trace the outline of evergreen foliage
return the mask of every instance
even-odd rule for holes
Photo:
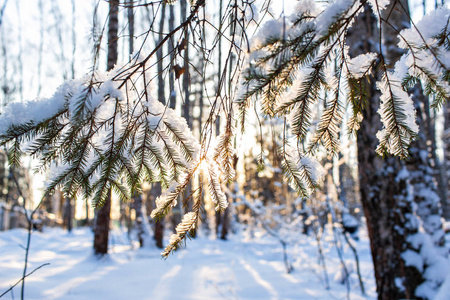
[[[405,53],[399,63],[393,66],[385,60],[381,43],[379,53],[366,53],[351,60],[346,44],[346,34],[357,16],[364,10],[367,0],[338,0],[324,7],[309,0],[299,2],[296,11],[292,16],[270,21],[263,25],[253,40],[242,76],[241,91],[236,101],[240,126],[244,130],[249,108],[254,100],[258,100],[262,113],[268,117],[286,117],[288,131],[284,133],[280,154],[283,172],[291,185],[301,197],[306,197],[318,186],[322,172],[314,157],[322,145],[331,155],[339,152],[339,133],[346,105],[351,105],[352,115],[348,124],[348,132],[354,134],[362,121],[362,111],[367,107],[369,99],[367,76],[376,73],[382,97],[380,113],[384,129],[377,135],[380,141],[377,152],[382,155],[392,154],[404,158],[408,158],[408,146],[417,134],[414,106],[406,90],[419,81],[423,83],[426,95],[434,96],[434,107],[440,108],[450,97],[450,74],[449,9],[441,8],[421,23],[399,33]],[[206,170],[209,189],[217,210],[226,209],[228,202],[221,188],[223,173],[225,182],[231,182],[234,176],[234,151],[233,146],[235,117],[232,109],[227,109],[226,126],[212,155],[207,154],[209,139],[196,140],[185,121],[176,114],[174,110],[161,104],[153,96],[151,65],[150,58],[178,31],[185,32],[195,21],[205,1],[192,1],[190,15],[170,33],[161,39],[149,56],[131,61],[104,74],[97,72],[80,80],[69,81],[62,85],[51,99],[40,101],[10,105],[2,117],[0,129],[0,145],[8,145],[8,158],[11,165],[19,165],[23,153],[38,156],[43,169],[52,168],[52,175],[44,193],[51,194],[57,187],[61,187],[66,197],[92,198],[96,207],[103,204],[111,188],[124,202],[141,189],[143,182],[160,182],[165,190],[157,200],[151,217],[160,217],[176,205],[189,183],[202,169]],[[199,218],[202,192],[201,185],[186,197],[193,202],[192,211],[184,216],[163,256],[167,256],[194,229]],[[379,14],[386,7],[369,1],[377,13],[379,23],[390,23]],[[324,111],[315,116],[314,109],[319,101],[325,104]],[[431,18],[439,19],[433,30],[424,30]],[[236,15],[237,6],[229,5],[225,15]],[[19,112],[35,110],[35,114],[27,114],[25,119],[16,117]],[[234,38],[230,53],[237,42]]]

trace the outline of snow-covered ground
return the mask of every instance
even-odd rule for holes
[[[304,236],[293,245],[288,245],[289,257],[295,269],[292,273],[287,274],[284,266],[281,246],[277,241],[267,236],[246,241],[240,236],[234,236],[228,241],[214,240],[202,237],[188,242],[187,248],[180,249],[166,260],[161,259],[159,249],[132,249],[120,231],[114,231],[110,246],[111,254],[98,260],[92,253],[92,232],[88,229],[76,229],[70,234],[60,229],[45,228],[43,233],[36,232],[32,234],[29,271],[45,263],[50,263],[27,278],[25,299],[208,299],[347,299],[347,287],[338,282],[341,271],[340,262],[331,237],[323,239],[330,289],[325,288],[323,269],[319,263],[315,239]],[[22,247],[26,241],[27,231],[17,229],[0,233],[0,295],[20,278],[23,271],[23,261],[24,251]],[[376,299],[372,265],[367,238],[363,238],[357,244],[360,257],[361,271],[368,296],[361,296],[352,252],[345,246],[344,260],[351,271],[350,280],[350,299]],[[20,295],[20,285],[13,290],[14,295],[6,294],[3,299],[18,299]]]

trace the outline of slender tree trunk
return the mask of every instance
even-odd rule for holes
[[[158,59],[158,99],[161,103],[166,104],[164,79],[162,74],[163,68],[163,50],[162,46],[158,51],[159,55],[157,59]],[[163,219],[155,220],[154,229],[154,237],[157,248],[163,248],[163,243],[164,223]],[[156,200],[157,197],[161,195],[161,183],[157,182],[152,184],[152,188],[150,192],[152,200]],[[159,26],[159,30],[160,34],[159,39],[162,40],[163,36],[164,29],[166,17],[165,9],[166,5],[163,5],[161,15]],[[169,7],[170,16],[169,14],[169,31],[173,30],[174,17],[173,12],[173,7],[171,4]],[[175,100],[172,96],[174,86],[173,82],[169,82],[170,94],[169,106],[174,107]],[[172,39],[169,43],[169,53],[173,49],[173,45],[171,49],[171,46],[173,42]],[[172,66],[172,58],[170,63]],[[168,73],[172,73],[172,69],[171,71]],[[173,54],[170,55],[173,57]]]
[[[157,219],[154,225],[154,239],[156,243],[156,246],[161,249],[165,246],[163,245],[164,227],[164,219],[162,218],[158,220]],[[152,198],[155,199],[159,196],[161,195],[161,183],[154,183],[151,190]]]
[[[140,247],[149,246],[149,241],[150,233],[148,227],[148,218],[146,212],[145,207],[143,207],[143,202],[141,194],[137,194],[134,198],[134,206],[136,214],[136,226],[138,239],[140,246]]]
[[[18,33],[17,38],[18,36],[19,49],[18,58],[17,56],[18,62],[19,83],[18,87],[20,99],[20,101],[24,101],[23,94],[24,75],[23,68],[24,70],[23,61],[22,53],[23,55],[22,34],[22,25],[21,10],[22,4],[20,0],[16,0],[16,4],[18,23]]]
[[[229,231],[230,223],[230,218],[229,214],[230,208],[228,207],[223,211],[222,218],[222,222],[220,239],[225,240],[227,239]],[[231,199],[229,199],[229,201],[234,201]]]
[[[220,96],[222,89],[222,79],[223,81],[222,74],[223,73],[222,66],[222,32],[223,25],[222,21],[223,17],[223,0],[219,0],[219,26],[218,33],[219,31],[218,40],[218,44],[217,75],[217,81],[216,94],[216,98],[220,98]],[[216,236],[218,236],[221,230],[222,220],[222,213],[219,211],[215,211],[215,228]],[[218,114],[216,118],[215,125],[215,135],[218,136],[220,135],[220,115]],[[220,110],[220,103],[219,106],[215,108]]]
[[[204,97],[203,92],[205,87],[205,83],[204,64],[204,57],[200,58],[200,69],[202,73],[200,76],[201,76],[200,86],[199,93],[199,107],[198,126],[199,139],[201,139],[203,116]]]
[[[133,0],[127,0],[127,6],[128,4],[127,13],[128,24],[129,38],[129,52],[130,56],[133,54],[134,50],[134,15],[133,4]]]
[[[219,0],[219,23],[218,50],[218,66],[217,77],[218,75],[217,84],[217,93],[216,97],[220,97],[220,94],[222,89],[221,85],[223,80],[222,75],[223,70],[222,69],[222,35],[223,29],[222,31],[223,25],[222,21],[223,17],[223,0]],[[216,132],[216,136],[220,136],[220,114],[218,114],[216,120]],[[218,111],[220,111],[220,104],[218,108],[217,106]]]
[[[88,201],[85,201],[85,226],[90,226],[89,208],[89,204]]]
[[[55,22],[55,34],[58,40],[59,46],[59,53],[55,53],[59,60],[61,65],[62,69],[63,80],[66,81],[68,78],[67,70],[65,65],[66,59],[64,48],[65,46],[65,42],[63,39],[62,25],[63,21],[63,17],[58,5],[57,1],[52,1],[52,4],[51,9],[54,16]]]
[[[184,37],[183,37],[186,42],[186,46],[184,50],[184,55],[183,59],[184,67],[183,82],[182,82],[184,94],[183,115],[189,127],[192,129],[191,115],[190,94],[189,86],[190,82],[189,65],[189,46],[188,39],[189,41],[189,36],[187,28],[184,32]],[[181,18],[183,21],[186,19],[187,9],[187,0],[180,0]]]
[[[165,98],[165,87],[163,75],[163,47],[159,48],[156,54],[157,56],[157,68],[158,76],[157,74],[158,90],[158,101],[159,101],[164,104],[166,103]],[[158,44],[162,41],[163,37],[164,28],[165,20],[165,14],[166,6],[164,3],[162,6],[159,27],[159,33]]]
[[[76,47],[76,23],[76,7],[75,0],[71,0],[72,8],[72,51],[71,70],[71,79],[74,79],[75,77],[75,67]]]
[[[188,126],[192,130],[193,128],[192,116],[192,109],[190,101],[190,88],[189,55],[189,37],[188,28],[186,27],[184,31],[183,41],[186,45],[184,48],[183,65],[184,71],[182,84],[183,88],[184,96],[184,102],[182,111],[182,115],[186,121]],[[180,16],[182,21],[186,20],[187,16],[187,0],[180,0]],[[185,190],[185,196],[189,195],[192,189],[192,185],[190,181]],[[191,211],[192,207],[192,203],[190,200],[186,205],[186,210]],[[183,207],[181,207],[181,211],[183,211]]]
[[[168,42],[168,50],[170,54],[170,62],[169,83],[170,94],[169,97],[170,101],[169,106],[170,108],[175,109],[176,105],[175,78],[174,75],[174,69],[173,71],[175,55],[174,50],[174,41],[171,37],[169,44]],[[174,7],[172,4],[169,8],[169,32],[172,32],[174,29],[175,16]]]
[[[96,224],[94,230],[94,250],[95,254],[106,254],[108,251],[108,244],[110,221],[111,199],[111,190],[110,190],[103,206],[97,212]],[[117,62],[118,52],[118,10],[120,2],[119,0],[109,0],[109,6],[108,43],[107,65],[107,69],[111,70]]]
[[[108,42],[107,65],[107,70],[111,70],[117,62],[118,56],[118,25],[119,27],[118,20],[118,9],[120,2],[119,0],[109,0],[109,12],[108,35]]]

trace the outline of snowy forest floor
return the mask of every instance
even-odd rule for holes
[[[34,232],[31,241],[29,272],[44,263],[51,263],[37,271],[26,279],[25,299],[205,299],[347,299],[347,286],[338,282],[341,272],[341,264],[331,235],[324,235],[322,240],[325,254],[327,271],[331,288],[326,290],[323,269],[319,262],[315,238],[303,235],[296,243],[288,245],[289,260],[293,263],[294,270],[288,275],[284,267],[282,248],[278,241],[262,233],[260,237],[245,239],[242,234],[233,236],[227,241],[217,240],[201,237],[188,241],[187,247],[177,251],[166,260],[161,259],[159,249],[133,249],[127,241],[126,234],[119,230],[114,230],[111,240],[109,255],[98,260],[92,253],[92,231],[88,228],[76,229],[70,234],[61,229],[45,228],[43,232]],[[0,295],[22,277],[24,250],[27,234],[25,230],[17,229],[0,233]],[[349,248],[344,246],[344,258],[350,272],[350,299],[376,299],[374,278],[368,240],[362,233],[360,241],[356,242],[367,296],[361,296],[353,255]],[[20,284],[10,293],[6,294],[2,299],[18,299],[20,295]]]

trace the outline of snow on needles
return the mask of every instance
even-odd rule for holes
[[[307,168],[309,171],[310,178],[316,183],[319,183],[323,178],[326,173],[324,168],[322,166],[317,160],[313,158],[308,156],[303,156],[300,161],[300,165]]]
[[[22,102],[17,101],[9,103],[7,107],[4,110],[0,119],[0,135],[4,135],[11,126],[17,126],[21,124],[25,124],[31,122],[36,124],[52,117],[65,109],[67,104],[65,96],[68,94],[75,93],[82,82],[79,80],[72,80],[61,85],[53,96],[49,98],[38,99]]]
[[[365,74],[366,74],[373,62],[377,57],[377,53],[366,53],[357,56],[351,59],[348,59],[348,70],[355,79],[359,79],[360,78]]]
[[[450,67],[450,52],[444,45],[440,44],[439,35],[449,36],[449,26],[448,21],[450,17],[450,9],[444,7],[440,7],[425,16],[411,28],[402,30],[399,35],[400,39],[399,46],[407,51],[399,62],[395,66],[396,72],[404,77],[408,75],[418,77],[426,82],[430,78],[449,95],[450,93],[450,87],[444,78],[444,74]]]
[[[315,22],[317,30],[318,36],[319,37],[327,33],[332,23],[336,21],[336,17],[340,15],[348,10],[353,6],[355,2],[359,2],[360,1],[348,0],[337,0],[328,5],[321,14],[318,15]]]
[[[51,98],[24,102],[14,102],[7,107],[0,121],[0,139],[4,143],[17,139],[26,153],[34,151],[43,158],[50,153],[50,158],[42,160],[43,167],[51,167],[52,174],[47,188],[49,192],[57,186],[63,186],[66,194],[74,195],[82,190],[94,195],[94,203],[102,202],[107,193],[103,192],[112,186],[125,198],[130,197],[129,193],[144,180],[153,181],[161,181],[165,187],[180,177],[198,157],[200,148],[198,140],[194,137],[185,120],[172,109],[165,106],[156,100],[152,84],[144,78],[152,78],[151,74],[142,77],[142,72],[150,72],[144,68],[143,71],[130,67],[139,62],[133,61],[124,66],[117,66],[109,72],[95,72],[79,80],[74,80],[64,83]],[[83,188],[81,182],[89,183],[89,189]],[[54,153],[46,149],[60,149]],[[21,126],[26,126],[24,131]]]
[[[380,145],[384,146],[388,152],[395,155],[399,154],[403,151],[405,146],[408,146],[414,135],[418,133],[419,129],[415,119],[416,114],[413,101],[409,95],[400,87],[399,80],[392,73],[388,72],[381,81],[377,82],[377,88],[381,91],[380,102],[380,107],[378,111],[380,115],[383,126],[383,129],[377,133],[377,137],[380,141]]]

